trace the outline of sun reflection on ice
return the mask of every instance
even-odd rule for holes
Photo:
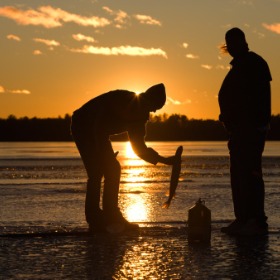
[[[129,204],[125,211],[127,217],[130,222],[136,222],[147,221],[148,215],[148,209],[144,199],[137,195],[136,197],[134,194],[130,194],[132,195],[129,195]]]
[[[131,144],[128,140],[128,142],[126,142],[125,155],[126,153],[126,160],[125,165],[130,166],[136,166],[145,165],[146,163],[135,154],[131,146]]]
[[[130,222],[140,222],[147,221],[149,214],[149,204],[143,195],[141,190],[139,194],[139,184],[143,185],[143,184],[147,179],[147,175],[145,172],[147,171],[145,167],[146,163],[135,154],[131,146],[130,142],[126,142],[125,151],[126,157],[126,161],[125,165],[129,167],[126,171],[126,176],[125,180],[129,183],[129,189],[125,201],[125,205],[124,209],[126,216]]]

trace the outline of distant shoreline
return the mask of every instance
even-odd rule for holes
[[[147,125],[146,141],[226,141],[228,138],[226,131],[221,122],[217,120],[205,120],[189,119],[184,115],[175,114],[171,115],[162,114],[164,115],[151,115],[150,120]],[[64,118],[30,118],[26,117],[20,118],[11,115],[6,119],[0,119],[0,142],[64,142],[73,141],[70,130],[71,120],[71,116],[67,114]],[[276,115],[271,117],[271,127],[268,132],[267,139],[269,141],[280,141],[280,115]],[[121,134],[110,137],[112,141],[127,141],[128,137],[126,133]]]

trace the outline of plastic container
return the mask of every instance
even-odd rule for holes
[[[210,242],[211,238],[211,212],[205,205],[205,201],[200,198],[199,199],[195,204],[195,205],[190,208],[188,212],[188,226],[187,230],[188,234],[188,241],[191,242]]]

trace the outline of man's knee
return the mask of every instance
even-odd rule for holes
[[[94,177],[90,176],[87,181],[87,185],[96,185],[101,184],[101,182],[102,178],[96,177]]]
[[[105,177],[109,177],[108,176],[112,178],[112,177],[117,178],[119,178],[121,173],[121,167],[119,162],[115,159],[111,161],[106,164],[105,169]]]

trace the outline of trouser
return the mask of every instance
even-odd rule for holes
[[[121,169],[120,165],[115,156],[110,140],[104,138],[101,142],[99,138],[98,145],[96,144],[96,136],[92,132],[92,127],[87,127],[73,114],[71,127],[72,135],[80,154],[88,176],[85,206],[85,211],[86,219],[89,224],[94,223],[100,218],[99,216],[101,211],[100,202],[102,177],[104,177],[104,182],[102,206],[104,212],[109,214],[115,211],[118,207],[118,198]]]
[[[231,182],[232,196],[234,208],[234,212],[237,219],[244,222],[248,221],[250,219],[255,219],[262,225],[266,224],[267,217],[265,216],[264,205],[265,192],[262,171],[262,155],[265,144],[266,133],[257,130],[245,131],[236,131],[231,134],[229,139],[228,146],[230,154],[230,166]]]

